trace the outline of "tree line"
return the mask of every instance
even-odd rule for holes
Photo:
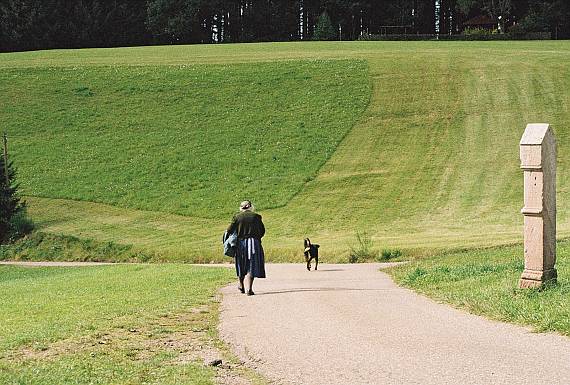
[[[512,28],[520,32],[551,32],[557,38],[570,38],[570,1],[566,0],[146,0],[0,0],[0,51],[14,51],[57,48],[104,47],[156,44],[179,44],[308,40],[315,39],[354,40],[363,34],[454,34],[463,32],[465,21],[478,16],[485,16],[494,20],[503,32]]]

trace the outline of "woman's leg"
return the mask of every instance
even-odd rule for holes
[[[245,293],[244,282],[244,277],[238,277],[239,281],[238,286],[239,291],[242,291],[240,292]]]
[[[235,258],[235,264],[236,274],[238,278],[238,289],[241,293],[245,293],[244,282],[245,273],[244,270],[244,264],[243,255],[240,249],[240,245],[238,243],[238,249]]]
[[[253,274],[249,273],[246,275],[245,284],[245,290],[248,295],[252,295],[254,294],[252,289],[254,280]]]

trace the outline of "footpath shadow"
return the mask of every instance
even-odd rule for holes
[[[310,270],[313,272],[333,272],[346,271],[346,269],[336,268],[325,269],[327,268],[323,269],[319,269],[315,271],[316,270]]]
[[[283,294],[297,293],[308,292],[331,292],[354,291],[383,291],[394,290],[392,289],[378,289],[342,288],[339,287],[335,288],[301,288],[278,290],[273,291],[257,292],[256,296],[270,295]]]

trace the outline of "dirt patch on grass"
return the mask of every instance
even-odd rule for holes
[[[216,325],[217,304],[210,304],[188,310],[183,313],[165,315],[148,323],[143,327],[119,328],[79,338],[63,340],[48,344],[35,344],[4,353],[0,358],[9,362],[43,361],[56,359],[60,357],[86,353],[95,358],[99,355],[112,353],[122,355],[127,359],[143,362],[151,360],[159,355],[168,355],[165,365],[184,365],[195,363],[214,368],[216,385],[250,385],[266,383],[259,376],[234,357],[217,338]]]

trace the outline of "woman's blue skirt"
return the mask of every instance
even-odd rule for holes
[[[238,277],[242,278],[249,273],[256,278],[266,278],[265,270],[264,251],[260,240],[253,238],[247,238],[245,239],[239,239],[238,241],[235,259],[236,272]]]

